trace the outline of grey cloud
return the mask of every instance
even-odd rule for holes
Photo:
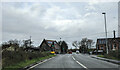
[[[22,40],[23,39],[28,39],[30,35],[32,36],[32,40],[34,40],[36,46],[38,46],[44,38],[49,39],[54,39],[58,41],[61,36],[62,40],[63,40],[67,41],[70,47],[69,48],[73,47],[72,46],[71,43],[75,40],[76,40],[80,41],[82,38],[87,37],[95,40],[100,37],[104,37],[104,33],[99,34],[97,33],[104,32],[104,22],[103,15],[100,13],[104,10],[110,14],[110,16],[108,17],[114,16],[118,15],[114,13],[116,10],[116,8],[112,7],[111,6],[112,3],[104,4],[100,4],[92,5],[92,6],[95,10],[90,9],[90,11],[86,11],[84,8],[90,6],[86,3],[65,3],[63,8],[62,4],[55,5],[56,3],[34,3],[24,3],[24,6],[23,3],[21,3],[16,6],[17,3],[10,4],[8,3],[6,4],[4,4],[3,7],[2,12],[3,12],[2,16],[3,32],[3,41],[9,40],[10,39],[14,39],[14,38]],[[117,30],[117,28],[115,28],[117,23],[115,20],[113,22],[111,17],[110,19],[109,17],[108,23],[108,30],[111,31],[114,29]],[[105,10],[109,7],[113,8],[113,10]],[[112,37],[112,33],[111,34],[110,32],[109,37]],[[104,6],[104,8],[102,7],[100,6]],[[98,34],[95,34],[96,33]]]

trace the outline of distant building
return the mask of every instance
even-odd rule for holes
[[[60,53],[61,52],[60,47],[60,46],[56,41],[52,40],[46,40],[44,39],[41,44],[40,46],[40,50],[41,52],[46,51],[55,51],[56,53]]]
[[[120,49],[120,38],[107,38],[108,44],[108,49],[109,51],[113,50],[117,50]],[[106,39],[104,38],[99,38],[101,39],[97,39],[97,43],[96,46],[97,50],[103,50],[104,53],[106,50]]]

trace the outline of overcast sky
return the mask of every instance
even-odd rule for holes
[[[11,39],[15,39],[22,40],[29,39],[30,35],[31,36],[35,46],[39,46],[44,38],[46,39],[59,41],[61,36],[62,39],[60,40],[65,40],[70,48],[72,47],[72,42],[76,40],[79,41],[83,38],[88,37],[86,38],[93,39],[96,43],[96,39],[99,38],[103,38],[105,37],[104,28],[104,17],[102,13],[102,12],[106,12],[107,21],[108,37],[113,37],[113,30],[116,30],[116,36],[118,36],[118,3],[116,2],[4,2],[6,3],[2,3],[2,42],[7,41]]]

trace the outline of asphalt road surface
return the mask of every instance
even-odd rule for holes
[[[77,54],[73,53],[75,54],[60,54],[55,57],[45,61],[36,65],[32,67],[31,66],[31,70],[41,70],[39,69],[44,70],[120,70],[118,68],[120,67],[116,64],[115,64],[108,62],[92,58],[88,55],[82,54]]]

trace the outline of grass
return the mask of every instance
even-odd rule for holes
[[[104,55],[99,55],[96,57],[103,57],[104,59]]]
[[[112,56],[107,57],[109,56],[99,55],[96,57],[100,57],[110,59],[116,60],[120,60],[120,59]]]
[[[19,63],[17,63],[14,65],[6,67],[3,69],[1,70],[18,70],[19,68],[23,68],[29,65],[42,60],[47,59],[51,57],[55,56],[57,55],[49,55],[49,56],[38,58],[30,60],[26,60]]]

